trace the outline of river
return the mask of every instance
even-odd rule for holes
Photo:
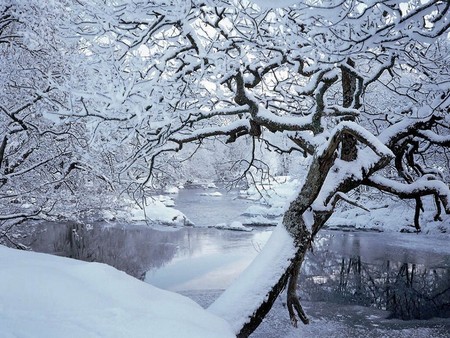
[[[300,295],[313,323],[297,330],[290,326],[282,296],[277,302],[269,317],[252,337],[296,337],[301,331],[305,337],[361,337],[449,337],[450,328],[450,247],[445,239],[414,234],[325,231],[315,240],[314,249],[305,262],[299,282]],[[29,243],[35,251],[47,252],[89,261],[105,262],[140,279],[162,288],[187,295],[204,306],[209,305],[251,261],[263,247],[271,233],[271,228],[256,228],[250,232],[240,232],[207,228],[206,225],[232,221],[238,217],[251,202],[238,199],[236,193],[226,194],[219,196],[205,196],[200,189],[185,189],[175,198],[176,207],[185,213],[198,227],[189,227],[167,231],[160,231],[148,226],[113,225],[109,224],[92,226],[48,223],[40,226],[29,239]]]

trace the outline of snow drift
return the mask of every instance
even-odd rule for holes
[[[136,279],[105,264],[89,263],[43,254],[21,251],[0,246],[0,291],[0,319],[1,337],[43,337],[47,338],[58,337],[111,338],[118,337],[193,338],[227,338],[235,336],[228,324],[223,320],[207,312],[197,304],[186,297],[159,289]]]

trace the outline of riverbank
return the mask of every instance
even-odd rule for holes
[[[322,302],[302,301],[303,307],[310,320],[310,324],[306,325],[299,324],[297,329],[290,324],[288,312],[285,306],[285,298],[283,294],[275,303],[274,306],[260,326],[251,336],[251,338],[296,338],[300,337],[309,338],[434,338],[447,338],[450,331],[450,318],[435,318],[428,320],[412,320],[406,321],[395,319],[387,319],[389,312],[362,306],[335,304],[328,302]],[[180,292],[204,307],[209,306],[220,294],[222,290],[192,290]]]
[[[419,301],[410,301],[412,295],[417,295],[419,299],[434,298],[438,293],[444,304],[449,297],[450,253],[447,233],[418,234],[393,232],[393,227],[382,233],[372,232],[368,227],[364,233],[352,227],[350,232],[322,230],[314,243],[314,252],[309,254],[304,264],[300,279],[300,295],[312,324],[295,329],[290,326],[288,314],[283,304],[283,296],[279,299],[265,321],[252,337],[295,338],[300,334],[305,337],[438,337],[447,337],[450,330],[449,319],[408,320],[386,319],[394,311],[408,315],[417,312],[441,311]],[[239,199],[236,193],[229,195],[202,195],[202,190],[181,190],[175,200],[175,205],[202,226],[196,227],[150,226],[146,224],[98,223],[88,224],[43,222],[26,237],[27,245],[33,250],[90,261],[106,263],[133,276],[156,286],[186,295],[205,306],[212,302],[233,280],[261,250],[270,235],[272,228],[255,226],[251,232],[239,232],[206,228],[212,222],[231,222],[254,202]],[[400,308],[393,307],[393,294],[395,299],[402,299],[407,302],[397,302]],[[401,213],[391,219],[402,218]]]

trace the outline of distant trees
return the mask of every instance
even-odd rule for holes
[[[113,188],[104,173],[98,169],[103,159],[98,157],[93,161],[89,158],[92,154],[91,136],[87,122],[76,116],[77,107],[73,103],[70,96],[75,76],[71,67],[74,60],[71,56],[70,44],[64,43],[59,30],[69,19],[63,3],[42,3],[38,1],[4,1],[0,6],[0,108],[0,240],[19,245],[17,241],[10,237],[10,231],[15,225],[30,219],[53,218],[58,217],[77,218],[81,212],[99,208],[112,201],[105,192]],[[98,195],[97,187],[102,187],[102,196]]]
[[[306,252],[340,200],[358,206],[358,202],[348,195],[360,187],[366,186],[416,202],[415,227],[420,230],[419,216],[424,207],[422,197],[431,196],[435,199],[436,219],[449,212],[448,166],[450,82],[449,75],[449,2],[440,0],[424,2],[413,0],[364,1],[354,0],[299,1],[291,6],[268,8],[248,0],[218,1],[131,2],[127,1],[66,1],[33,9],[44,17],[59,16],[47,25],[37,21],[37,13],[16,11],[20,6],[3,6],[3,27],[0,32],[1,53],[11,59],[6,84],[8,98],[2,97],[3,126],[2,168],[25,156],[21,173],[34,174],[28,180],[41,183],[36,213],[48,207],[60,187],[64,186],[64,192],[78,196],[71,183],[77,173],[86,180],[97,179],[103,186],[102,193],[115,186],[138,199],[145,195],[177,153],[202,147],[207,139],[216,139],[228,146],[246,139],[239,151],[242,157],[233,159],[241,177],[248,177],[271,169],[258,153],[257,149],[266,149],[274,154],[310,157],[310,163],[304,183],[288,208],[278,231],[286,246],[268,245],[267,251],[284,253],[257,259],[267,283],[251,290],[244,286],[237,292],[225,293],[211,309],[234,323],[238,337],[248,336],[259,324],[282,289],[288,285],[288,307],[292,322],[307,321],[295,292],[297,276]],[[221,306],[236,297],[244,303],[249,292],[255,295],[239,315],[243,321],[233,321],[232,309]],[[3,170],[3,201],[12,200],[20,184],[5,188],[12,176]],[[10,33],[13,25],[26,28],[20,35]],[[15,148],[9,139],[25,135]],[[32,119],[32,113],[45,114],[42,119]],[[53,125],[44,119],[58,117]],[[19,196],[33,197],[23,189]],[[45,154],[36,156],[45,143]],[[8,48],[15,48],[15,54],[7,53]]]

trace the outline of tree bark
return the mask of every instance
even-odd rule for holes
[[[343,103],[343,107],[347,108],[352,106],[356,109],[360,108],[355,103],[354,97],[356,90],[356,79],[346,68],[342,68],[342,81]],[[357,141],[353,136],[349,135],[344,135],[342,144],[341,153],[341,158],[345,161],[354,161],[357,157],[357,146],[356,148]],[[348,59],[346,63],[352,68],[356,65],[352,59]],[[352,116],[348,116],[344,120],[353,121],[356,119]]]
[[[322,154],[314,156],[304,184],[299,194],[290,204],[283,218],[282,223],[277,228],[269,241],[251,265],[208,309],[215,314],[225,319],[231,324],[239,338],[248,337],[260,324],[273,305],[276,299],[289,282],[292,286],[289,292],[290,298],[290,313],[297,313],[304,323],[307,319],[296,296],[295,288],[297,276],[297,269],[299,270],[314,236],[333,212],[321,213],[320,217],[316,217],[312,227],[308,227],[303,218],[303,213],[310,208],[320,191],[327,175],[334,162],[336,150],[341,137],[337,137]],[[258,285],[260,278],[269,281],[262,285]]]

